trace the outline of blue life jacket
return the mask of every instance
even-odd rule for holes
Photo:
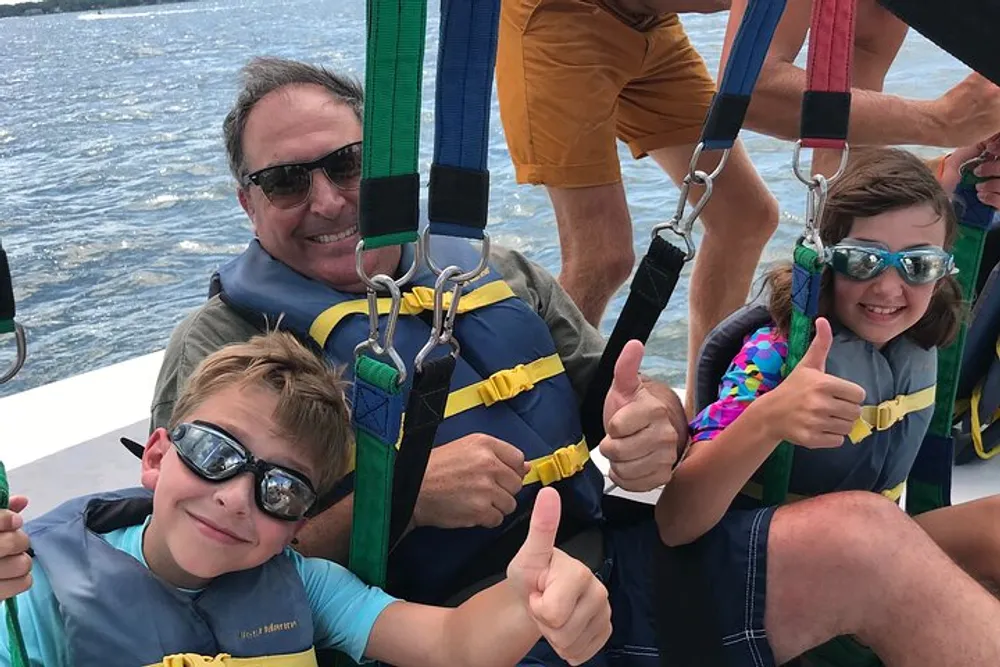
[[[600,520],[604,477],[586,455],[577,398],[566,375],[546,323],[527,303],[516,297],[492,266],[478,279],[464,287],[454,331],[461,350],[452,379],[445,418],[437,431],[435,447],[474,433],[485,433],[518,447],[528,461],[544,459],[545,465],[534,470],[517,496],[518,508],[497,528],[439,529],[425,526],[412,531],[392,550],[390,591],[418,602],[438,601],[454,590],[455,577],[488,552],[505,530],[524,525],[541,484],[553,483],[562,496],[565,516],[585,525]],[[223,266],[213,280],[225,302],[251,319],[269,322],[316,342],[332,362],[352,372],[355,347],[369,336],[368,305],[364,295],[340,292],[300,274],[273,258],[254,240],[242,255]],[[429,338],[435,275],[423,266],[403,289],[403,308],[393,341],[408,369],[406,393],[413,375],[413,359]],[[480,253],[462,239],[434,238],[434,256],[439,265],[476,266]],[[413,246],[404,246],[400,267],[409,267],[413,259]],[[387,298],[380,300],[380,332],[386,329]],[[448,346],[437,346],[429,358],[449,353]]]
[[[165,656],[187,653],[213,657],[223,652],[237,658],[302,654],[303,665],[316,664],[313,649],[314,632],[311,609],[300,577],[291,559],[279,554],[258,568],[221,575],[198,593],[182,591],[156,577],[141,561],[109,544],[100,534],[142,523],[152,511],[152,492],[138,488],[90,495],[71,500],[26,525],[38,566],[42,568],[57,599],[73,664],[130,667],[159,664]]]

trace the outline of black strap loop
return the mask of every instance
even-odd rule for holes
[[[606,345],[597,369],[588,387],[581,409],[584,434],[591,449],[599,445],[605,434],[603,424],[603,406],[606,395],[611,386],[616,362],[626,343],[630,340],[637,339],[645,343],[674,290],[685,262],[685,252],[656,235],[639,265],[630,287],[629,295]]]

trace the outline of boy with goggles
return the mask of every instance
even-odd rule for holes
[[[538,496],[525,543],[508,568],[507,578],[453,610],[406,603],[368,586],[335,562],[303,557],[289,547],[305,522],[328,504],[332,487],[348,470],[354,449],[340,375],[286,333],[272,333],[216,351],[198,366],[177,402],[169,429],[155,429],[145,447],[125,443],[142,458],[141,488],[100,494],[71,501],[24,526],[19,514],[28,501],[17,495],[0,515],[0,599],[16,595],[30,663],[49,667],[91,665],[181,665],[204,664],[288,667],[316,667],[314,647],[338,649],[356,661],[377,660],[396,665],[512,665],[543,635],[571,665],[588,660],[610,637],[610,609],[605,588],[584,565],[553,547],[561,508],[557,491],[544,488]],[[10,664],[7,635],[0,638],[0,664]]]

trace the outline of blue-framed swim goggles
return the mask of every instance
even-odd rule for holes
[[[890,267],[894,267],[906,283],[916,286],[930,284],[950,274],[957,273],[952,254],[936,246],[921,246],[893,252],[881,245],[847,239],[826,249],[827,263],[833,270],[849,279],[857,281],[865,281],[873,279]]]
[[[219,426],[204,421],[195,421],[191,423],[182,423],[171,431],[170,438],[182,462],[201,479],[211,482],[224,482],[244,473],[251,473],[254,477],[254,500],[261,511],[277,519],[288,521],[296,521],[319,513],[325,507],[306,475],[293,469],[261,460],[255,457],[233,436]]]

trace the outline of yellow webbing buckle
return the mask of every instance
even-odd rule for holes
[[[513,368],[498,371],[479,384],[478,391],[484,405],[489,406],[498,401],[506,401],[524,391],[531,390],[534,386],[534,376],[524,364],[519,364]]]
[[[546,486],[570,477],[582,471],[590,457],[586,441],[582,439],[579,443],[561,448],[546,456],[530,461],[531,471],[521,480],[524,485],[539,482],[544,486]]]

